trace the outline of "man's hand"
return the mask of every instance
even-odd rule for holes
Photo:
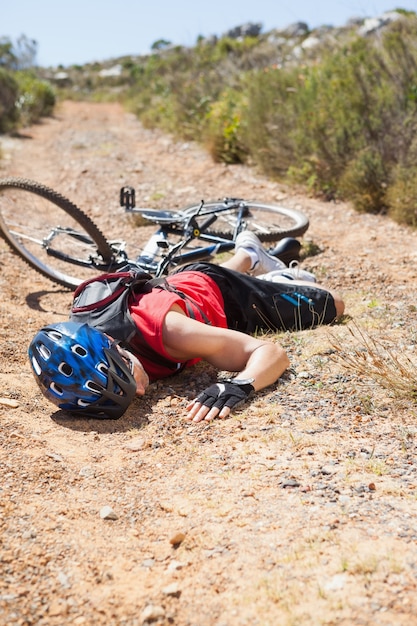
[[[239,381],[228,381],[220,382],[212,385],[198,395],[196,399],[187,406],[187,410],[191,412],[186,419],[192,421],[198,422],[202,420],[209,421],[216,417],[225,418],[230,414],[232,408],[244,402],[248,397],[254,388],[249,381],[237,382]]]

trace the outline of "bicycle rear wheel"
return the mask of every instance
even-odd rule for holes
[[[51,189],[39,183],[30,180],[18,178],[0,179],[0,231],[11,247],[33,268],[56,283],[74,290],[78,284],[92,275],[92,270],[104,271],[112,261],[113,253],[109,244],[99,229],[85,213],[63,196]]]
[[[244,224],[246,229],[253,231],[262,242],[275,242],[285,237],[298,237],[304,234],[309,226],[309,221],[307,216],[299,210],[282,206],[242,200],[231,199],[224,201],[213,201],[205,202],[203,207],[199,214],[199,219],[212,213],[217,206],[223,209],[216,212],[217,220],[205,231],[207,235],[212,235],[229,239],[233,239],[236,233],[237,217],[239,209],[243,205]],[[193,214],[199,206],[192,206],[184,210],[184,214]],[[224,205],[230,203],[230,210],[224,210]]]

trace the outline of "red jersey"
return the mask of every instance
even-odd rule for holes
[[[178,305],[189,318],[190,316],[186,302],[192,309],[194,319],[203,323],[209,323],[215,327],[227,328],[223,297],[217,284],[209,277],[201,272],[191,271],[184,271],[166,278],[169,284],[174,286],[186,296],[186,301],[177,293],[155,288],[149,293],[135,295],[129,306],[130,312],[135,323],[140,330],[146,343],[159,354],[175,364],[175,360],[166,353],[162,340],[162,326],[166,315],[174,304]],[[151,381],[172,375],[173,370],[153,362],[142,355],[138,343],[138,351],[134,350],[136,355],[140,360]],[[200,358],[196,358],[185,362],[187,367],[197,362]],[[135,337],[130,342],[131,347],[135,349]],[[176,364],[178,370],[184,366],[184,362]]]

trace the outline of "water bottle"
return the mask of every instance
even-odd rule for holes
[[[149,240],[143,250],[139,258],[147,261],[148,262],[153,261],[160,251],[161,248],[167,247],[167,239],[166,234],[161,231],[157,231]]]

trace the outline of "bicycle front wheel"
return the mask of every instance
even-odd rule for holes
[[[243,227],[254,232],[262,242],[275,242],[286,237],[298,237],[303,235],[309,227],[308,217],[300,211],[292,208],[249,201],[232,199],[220,201],[213,201],[205,202],[198,215],[199,218],[215,214],[217,219],[205,232],[206,234],[233,240],[237,233],[239,212],[243,207]],[[187,214],[194,214],[199,206],[192,206],[183,211]],[[226,205],[230,204],[229,210]],[[215,211],[218,206],[219,210]]]
[[[78,284],[92,275],[92,270],[101,271],[111,263],[113,254],[110,246],[102,233],[87,215],[66,198],[53,190],[39,183],[30,180],[18,178],[0,179],[0,231],[11,247],[33,268],[56,283],[74,290]]]

